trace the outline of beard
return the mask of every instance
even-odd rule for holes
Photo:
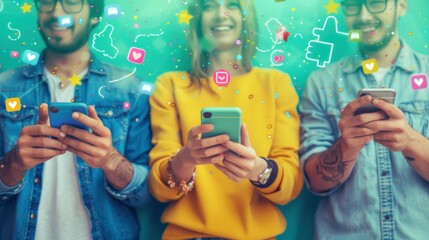
[[[398,34],[397,31],[398,20],[395,10],[395,13],[393,17],[393,21],[387,32],[383,37],[382,39],[376,42],[375,41],[367,43],[361,43],[360,45],[360,49],[365,51],[368,52],[377,52],[384,49],[386,47],[387,47],[394,37]]]
[[[46,32],[42,30],[45,28],[49,28],[49,25],[54,22],[58,22],[58,19],[52,19],[43,23],[43,27],[39,24],[40,32],[41,36],[45,43],[47,47],[47,49],[55,53],[62,54],[68,54],[76,51],[84,46],[88,41],[90,37],[91,28],[90,19],[89,19],[84,23],[82,23],[82,29],[78,32],[73,32],[76,30],[75,25],[69,28],[75,37],[70,43],[61,43],[62,38],[58,37],[54,37],[48,36]]]

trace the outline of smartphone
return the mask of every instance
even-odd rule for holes
[[[234,107],[210,107],[208,108],[203,108],[201,111],[201,124],[211,124],[214,126],[214,130],[210,132],[202,134],[202,138],[207,138],[223,134],[227,134],[232,142],[241,143],[241,133],[242,113],[240,108]]]
[[[369,95],[375,98],[378,98],[390,103],[393,104],[396,96],[396,92],[394,89],[386,88],[380,88],[368,89],[367,88],[359,90],[357,98],[367,95]],[[364,113],[371,113],[379,111],[381,111],[382,110],[377,107],[376,107],[371,103],[357,109],[354,114],[354,115],[358,115]]]
[[[85,103],[77,102],[51,102],[48,107],[50,122],[51,127],[59,128],[63,125],[68,125],[85,130],[89,128],[76,120],[72,118],[72,112],[79,112],[83,114],[88,115],[88,108]]]

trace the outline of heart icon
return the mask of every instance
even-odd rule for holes
[[[422,78],[417,78],[419,79],[415,78],[414,81],[414,82],[419,88],[423,83],[424,79]]]
[[[18,52],[17,51],[13,51],[12,50],[11,55],[13,58],[17,58],[18,56]]]
[[[29,62],[30,60],[30,62],[34,60],[36,57],[34,54],[28,53],[27,54],[27,58]]]
[[[274,60],[276,63],[280,63],[284,61],[284,57],[282,56],[274,56]]]
[[[368,70],[372,71],[372,70],[374,67],[374,63],[369,63],[365,64],[365,66]]]
[[[140,53],[134,52],[132,53],[134,60],[137,60],[141,58],[142,56],[142,54]]]
[[[17,105],[17,101],[12,101],[14,102],[8,102],[8,106],[12,109],[16,109],[15,108]]]

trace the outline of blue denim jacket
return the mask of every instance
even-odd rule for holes
[[[429,209],[426,205],[429,201],[429,183],[416,173],[404,157],[401,152],[393,152],[372,140],[361,151],[354,168],[348,180],[344,183],[331,191],[322,193],[315,220],[315,239],[427,239],[429,233],[428,224]],[[338,125],[342,108],[356,98],[358,91],[362,88],[369,88],[386,87],[395,89],[397,93],[395,103],[403,112],[411,126],[429,139],[429,89],[413,90],[411,86],[410,75],[424,73],[429,74],[429,58],[412,51],[407,45],[404,44],[395,63],[379,86],[372,75],[365,76],[362,70],[361,63],[363,59],[360,54],[343,59],[336,63],[314,73],[309,77],[306,88],[303,94],[300,109],[302,115],[300,156],[302,168],[307,159],[314,154],[328,149],[340,136]]]
[[[98,114],[104,125],[111,130],[113,146],[133,164],[134,174],[130,184],[120,191],[114,190],[107,182],[101,169],[90,168],[83,160],[78,157],[76,165],[84,204],[90,216],[92,239],[137,239],[139,235],[139,223],[133,207],[140,206],[150,200],[150,195],[146,181],[148,173],[148,153],[152,146],[151,141],[148,96],[139,94],[139,80],[134,77],[129,77],[119,81],[112,81],[129,74],[113,66],[101,62],[92,56],[88,74],[82,80],[82,85],[75,87],[75,101],[94,105]],[[0,74],[0,159],[15,146],[21,130],[25,126],[34,124],[38,118],[38,107],[42,102],[50,103],[50,96],[46,79],[43,75],[43,64],[40,60],[38,65],[23,67]],[[0,239],[34,239],[38,213],[38,208],[41,194],[43,163],[27,171],[23,180],[18,186],[9,188],[0,182],[0,207],[5,206],[0,214]],[[21,101],[22,109],[16,112],[7,112],[4,103],[6,98],[19,97]],[[130,103],[130,108],[124,108],[124,102]]]

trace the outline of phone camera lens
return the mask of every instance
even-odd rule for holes
[[[212,114],[211,112],[204,112],[203,114],[204,118],[211,118]]]
[[[50,110],[50,112],[54,113],[58,113],[59,111],[58,107],[51,107]]]

